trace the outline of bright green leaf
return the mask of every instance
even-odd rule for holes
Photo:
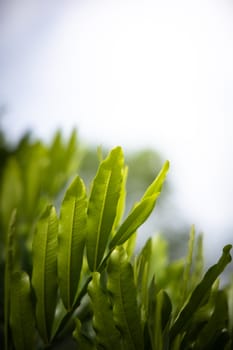
[[[4,276],[4,329],[5,345],[5,349],[7,350],[8,348],[8,340],[9,336],[8,332],[9,320],[9,302],[11,283],[11,276],[13,272],[15,263],[14,261],[15,259],[15,244],[16,240],[15,233],[16,215],[16,211],[15,209],[12,213],[12,214],[7,235],[6,240],[6,258]]]
[[[203,237],[200,233],[197,238],[196,249],[196,253],[194,259],[193,274],[192,272],[191,280],[192,288],[199,283],[203,275],[204,264],[203,249]]]
[[[73,182],[72,182],[65,195],[61,208],[61,213],[59,223],[58,246],[58,269],[59,285],[62,299],[65,306],[69,311],[75,301],[75,298],[78,287],[82,265],[85,240],[86,235],[87,213],[87,201],[85,187],[82,180],[77,176]]]
[[[87,253],[88,263],[91,271],[97,270],[100,264],[104,254],[110,234],[112,230],[117,210],[121,190],[123,175],[123,165],[124,159],[121,147],[117,147],[112,150],[106,159],[101,162],[95,178],[93,184],[88,207],[88,225],[87,248]]]
[[[140,201],[140,202],[135,205],[128,216],[122,224],[113,238],[110,243],[109,248],[111,249],[118,245],[122,244],[136,231],[138,227],[142,225],[151,213],[154,208],[157,199],[160,194],[161,189],[166,177],[169,167],[169,162],[167,161],[164,165],[159,174],[149,187],[147,189]]]
[[[30,281],[28,275],[24,272],[13,272],[11,280],[10,303],[10,321],[13,338],[14,345],[16,350],[31,350],[35,348],[35,323],[32,303],[31,298]]]
[[[75,172],[79,166],[83,156],[81,149],[79,149],[78,139],[77,135],[77,131],[74,129],[71,135],[65,150],[65,155],[67,167],[67,175],[69,176]]]
[[[161,170],[156,178],[152,183],[147,189],[142,198],[142,200],[149,197],[158,192],[161,192],[162,188],[163,185],[167,175],[167,173],[169,169],[169,163],[170,162],[166,161],[163,166]]]
[[[148,297],[149,277],[150,263],[151,259],[152,245],[152,238],[149,238],[140,253],[136,258],[134,264],[134,268],[136,279],[137,285],[138,299],[141,311],[141,318],[144,324],[147,320],[148,316]]]
[[[111,296],[113,307],[113,315],[116,326],[121,332],[124,348],[128,350],[143,350],[144,346],[142,329],[137,302],[137,298],[136,287],[134,281],[133,270],[131,265],[128,261],[128,257],[123,248],[124,247],[117,247],[112,253],[109,260],[107,272],[108,272],[108,276],[107,287]]]
[[[121,350],[120,332],[116,329],[113,319],[113,313],[108,299],[108,295],[104,292],[101,286],[100,279],[100,274],[94,271],[92,280],[88,286],[88,293],[90,297],[93,313],[93,327],[96,333],[96,337],[97,347],[100,346],[101,348],[115,350]]]
[[[55,308],[57,300],[57,260],[56,256],[57,250],[57,240],[58,222],[55,209],[51,206],[48,206],[37,224],[36,231],[33,240],[33,260],[32,283],[36,298],[36,316],[37,326],[41,336],[45,343],[48,343],[50,339],[54,315]]]
[[[123,245],[124,248],[129,258],[130,259],[131,259],[134,253],[135,249],[137,236],[137,232],[133,233],[130,237]]]
[[[141,226],[145,221],[148,217],[154,208],[157,199],[160,193],[157,193],[149,197],[147,197],[137,204],[132,211],[119,228],[117,232],[111,241],[109,245],[110,249],[114,248],[115,246],[123,244],[127,239],[129,239],[132,234],[135,233],[139,226]]]
[[[121,189],[120,195],[117,208],[116,216],[114,221],[114,225],[113,229],[117,228],[119,225],[124,214],[125,209],[126,193],[126,182],[128,174],[128,168],[126,165],[123,171],[123,177]]]
[[[41,199],[44,178],[48,175],[45,172],[46,168],[47,158],[47,151],[44,145],[40,142],[36,142],[29,147],[25,147],[24,153],[21,149],[21,159],[20,163],[22,171],[22,175],[23,187],[24,190],[23,195],[23,200],[22,204],[24,208],[24,215],[33,218],[37,207]],[[52,174],[49,175],[52,176]]]
[[[191,279],[191,272],[193,256],[194,245],[195,237],[195,229],[193,225],[191,228],[188,247],[188,252],[184,268],[183,279],[183,283],[181,287],[181,296],[180,300],[182,306],[183,305],[188,296],[190,287]]]
[[[0,186],[0,219],[3,225],[3,229],[7,232],[7,230],[12,211],[19,206],[20,202],[21,202],[23,190],[22,185],[21,173],[19,163],[15,157],[10,157],[3,170]],[[5,234],[2,238],[0,235],[0,242],[4,244]]]

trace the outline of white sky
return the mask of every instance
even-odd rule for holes
[[[16,3],[6,11],[0,32],[0,48],[1,52],[0,71],[1,76],[0,95],[1,102],[6,104],[8,111],[4,123],[10,135],[17,138],[28,128],[32,128],[37,136],[49,137],[58,126],[67,134],[74,125],[78,127],[81,137],[89,143],[106,145],[110,147],[119,144],[126,148],[153,147],[161,151],[171,162],[170,180],[174,182],[177,204],[191,223],[196,223],[217,245],[226,229],[233,227],[233,17],[233,3],[229,0],[172,1],[144,0],[72,1],[64,3],[60,1],[55,14],[53,5],[41,5],[35,0],[31,3],[26,1]]]

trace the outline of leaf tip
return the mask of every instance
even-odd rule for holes
[[[227,244],[229,245],[224,246],[223,251],[223,253],[228,255],[229,261],[229,263],[232,259],[230,252],[230,251],[232,248],[232,244]]]

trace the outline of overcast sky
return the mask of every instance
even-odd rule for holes
[[[205,231],[213,244],[217,245],[224,240],[223,234],[233,226],[233,54],[233,1],[202,0],[198,1],[179,0],[175,1],[142,0],[38,1],[12,1],[7,4],[0,2],[0,102],[6,106],[6,113],[3,123],[9,135],[17,140],[27,128],[33,130],[34,134],[48,139],[57,127],[61,127],[66,134],[76,125],[83,140],[88,143],[105,145],[109,147],[119,144],[128,149],[137,149],[141,147],[152,147],[162,152],[171,162],[170,180],[174,183],[177,205],[191,223],[196,223],[198,228]]]

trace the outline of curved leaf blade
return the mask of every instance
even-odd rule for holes
[[[20,272],[18,271],[13,273],[11,280],[10,305],[10,321],[13,337],[14,345],[16,350],[30,350],[35,348],[35,323],[32,303],[31,298],[31,293],[29,276],[24,272]]]
[[[151,340],[152,348],[155,350],[162,350],[168,348],[168,344],[169,340],[168,333],[170,322],[172,307],[171,301],[168,295],[164,290],[156,291],[155,279],[153,279],[150,286],[149,291],[149,297],[148,324],[149,332]]]
[[[0,239],[0,245],[4,244],[5,234],[3,233],[7,232],[10,218],[13,210],[18,207],[22,205],[23,187],[22,180],[22,176],[20,166],[18,160],[14,157],[9,157],[8,161],[7,161],[5,166],[1,169],[2,171],[0,187],[0,216],[2,228],[3,230]],[[2,259],[2,251],[0,255]]]
[[[86,235],[87,215],[87,202],[85,186],[82,180],[78,177],[76,177],[68,189],[62,203],[59,223],[58,244],[58,276],[61,295],[64,305],[69,311],[75,301],[76,294],[78,287],[82,265],[85,240]]]
[[[128,173],[128,168],[126,165],[123,169],[122,184],[120,192],[120,195],[118,203],[116,215],[115,217],[113,231],[118,228],[119,225],[124,214],[125,209],[126,193],[126,185]]]
[[[113,249],[115,246],[123,244],[126,240],[130,238],[133,233],[135,233],[138,228],[144,223],[151,213],[155,206],[156,202],[156,200],[160,194],[161,193],[157,193],[149,197],[147,197],[137,204],[132,211],[119,228],[117,232],[114,236],[109,245],[109,249]]]
[[[231,261],[231,257],[230,253],[229,253],[232,247],[231,245],[228,245],[223,248],[223,252],[218,262],[210,268],[208,270],[201,281],[196,287],[193,292],[188,302],[180,313],[178,317],[172,327],[170,333],[171,340],[174,340],[178,333],[182,331],[187,325],[190,318],[198,308],[203,300],[210,291],[212,286],[215,281],[225,268],[230,261]]]
[[[228,323],[228,304],[226,294],[224,290],[219,290],[216,297],[215,302],[215,307],[213,312],[210,318],[208,323],[203,327],[199,333],[197,341],[197,345],[201,348],[208,349],[213,349],[216,342],[222,331],[227,329]],[[225,348],[222,343],[222,348]]]
[[[191,291],[191,277],[190,279],[191,274],[191,270],[193,262],[193,256],[195,237],[195,228],[193,224],[190,231],[190,232],[188,244],[188,251],[185,264],[184,267],[183,278],[183,282],[180,287],[180,303],[181,307],[184,304],[188,297]]]
[[[122,149],[119,147],[115,147],[110,153],[106,159],[101,162],[95,178],[93,184],[88,207],[88,224],[87,247],[87,257],[90,270],[94,271],[98,270],[106,248],[108,240],[112,230],[117,211],[118,203],[121,191],[123,175],[123,167],[124,159]]]
[[[161,192],[162,188],[166,178],[169,168],[169,161],[166,161],[163,166],[161,170],[158,175],[152,183],[147,189],[142,198],[143,199],[147,198],[154,194],[154,193]]]
[[[120,334],[116,328],[113,319],[113,315],[110,304],[108,300],[108,296],[102,289],[100,282],[100,274],[94,271],[92,280],[88,286],[88,293],[90,297],[93,311],[93,327],[96,333],[96,341],[98,346],[105,349],[119,350],[121,349]]]
[[[84,333],[82,329],[82,325],[80,320],[77,318],[75,320],[76,322],[76,326],[74,331],[73,332],[73,336],[77,343],[78,347],[78,349],[85,350],[97,350],[95,346],[91,340]]]
[[[51,206],[48,206],[37,224],[36,231],[34,236],[32,249],[33,253],[33,260],[32,283],[36,298],[36,316],[37,326],[40,334],[45,343],[48,343],[50,339],[57,297],[57,259],[56,255],[57,249],[57,239],[58,223],[55,208]]]
[[[11,280],[11,276],[14,270],[15,261],[15,247],[16,237],[15,232],[16,226],[15,228],[16,222],[16,211],[15,209],[12,213],[6,238],[6,256],[4,276],[4,329],[5,345],[5,349],[7,350],[8,348],[9,332],[9,313],[10,299],[9,301],[10,296]]]
[[[170,162],[166,161],[157,177],[147,189],[144,194],[139,203],[136,204],[129,215],[122,224],[113,238],[110,243],[109,248],[112,249],[116,246],[122,244],[136,231],[138,227],[142,225],[151,213],[154,208],[157,199],[160,194],[163,184],[166,178],[167,173],[169,169],[169,163]]]
[[[123,339],[124,348],[130,350],[143,350],[144,348],[142,327],[137,303],[136,288],[134,282],[134,278],[132,266],[128,261],[127,255],[122,247],[117,247],[112,253],[110,257],[107,270],[108,276],[107,289],[108,289],[112,299],[113,309],[113,315],[116,326],[120,331]]]
[[[201,234],[197,236],[196,251],[196,253],[194,259],[194,263],[193,272],[191,278],[191,282],[192,288],[199,283],[203,275],[204,266],[203,247],[203,235]]]

